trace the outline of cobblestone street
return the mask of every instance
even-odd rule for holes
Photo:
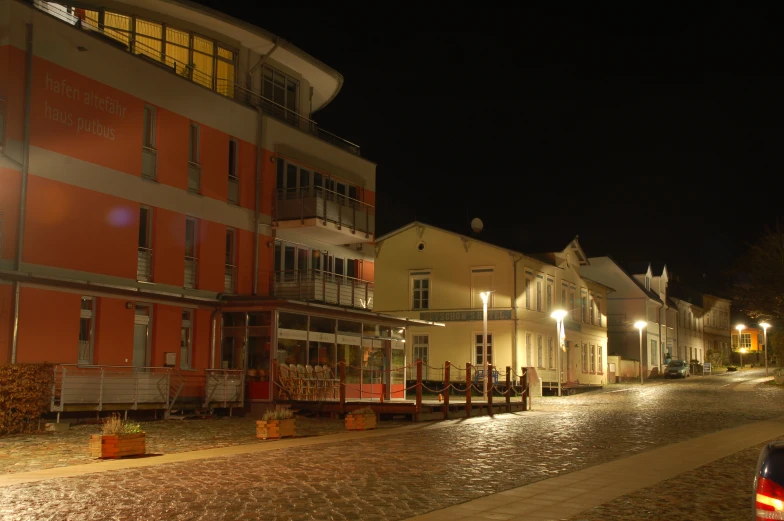
[[[0,517],[5,520],[204,519],[324,520],[335,519],[397,520],[434,510],[716,431],[782,415],[782,390],[772,385],[747,385],[742,382],[761,376],[759,370],[741,373],[673,382],[660,380],[641,386],[619,386],[571,397],[537,399],[534,404],[535,414],[522,413],[467,420],[452,420],[379,437],[275,450],[257,454],[207,459],[50,480],[1,488]],[[703,479],[724,480],[725,485],[750,495],[750,484],[738,481],[748,474],[746,457],[741,454],[693,472],[710,472],[707,478],[692,479],[684,474],[684,487],[668,487],[641,498],[633,494],[622,501],[645,502],[645,498],[658,498],[664,507],[672,496],[691,501],[689,486],[704,495]],[[629,519],[632,509],[591,510],[578,519]],[[738,499],[710,488],[706,492],[719,508],[727,501],[736,506]],[[657,515],[657,503],[652,499],[647,507],[652,519],[668,517]]]

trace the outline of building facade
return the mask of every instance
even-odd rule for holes
[[[731,306],[731,301],[711,294],[703,294],[702,307],[704,311],[703,331],[705,353],[719,353],[724,360],[728,360],[731,352],[731,330],[730,326]]]
[[[115,369],[166,368],[188,382],[171,393],[203,398],[210,371],[236,371],[250,399],[271,400],[271,362],[335,367],[340,359],[358,366],[354,384],[378,382],[377,366],[402,354],[401,319],[372,312],[374,298],[375,164],[360,155],[359,147],[322,129],[310,118],[336,97],[344,80],[337,71],[263,30],[187,1],[85,1],[76,5],[43,1],[0,0],[0,213],[0,362],[46,362],[69,367]]]
[[[528,255],[485,242],[475,237],[463,235],[418,222],[414,222],[377,239],[376,248],[376,310],[402,317],[444,323],[444,328],[412,326],[407,329],[406,352],[408,360],[422,359],[429,367],[425,379],[440,380],[445,360],[465,370],[466,362],[480,369],[484,363],[482,292],[490,292],[488,306],[487,361],[502,373],[508,365],[519,375],[522,367],[534,367],[545,385],[557,385],[557,350],[562,336],[561,377],[563,383],[606,384],[606,351],[607,341],[605,311],[609,288],[580,276],[585,264],[585,257],[576,239],[561,251],[540,255]],[[560,331],[551,314],[557,309],[564,309],[568,314]]]
[[[678,307],[678,337],[680,341],[680,345],[677,353],[677,358],[688,361],[697,360],[702,363],[705,359],[704,332],[704,326],[706,314],[705,310],[700,306],[686,300],[671,297]]]

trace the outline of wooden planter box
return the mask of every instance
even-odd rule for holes
[[[296,418],[290,418],[292,419],[278,420],[257,420],[256,437],[263,439],[273,438],[294,437],[296,434]]]
[[[367,430],[376,428],[376,414],[365,414],[357,415],[347,414],[345,418],[345,425],[347,430]]]
[[[119,458],[129,456],[142,455],[146,453],[146,438],[143,432],[138,434],[106,435],[91,435],[90,446],[91,456],[97,458]]]

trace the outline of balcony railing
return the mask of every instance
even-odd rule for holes
[[[137,280],[141,282],[147,282],[151,281],[152,270],[153,262],[152,263],[153,250],[149,248],[138,247],[137,266]]]
[[[317,270],[290,270],[274,272],[273,277],[273,296],[280,298],[294,300],[314,301],[341,306],[365,309],[372,309],[374,286],[373,282]]]
[[[142,176],[144,179],[155,180],[157,176],[157,152],[154,148],[143,146],[142,151],[143,158],[142,165]]]
[[[239,205],[239,178],[235,176],[229,175],[228,180],[228,202],[235,205]]]
[[[197,277],[198,260],[196,258],[185,256],[184,283],[184,287],[189,289],[193,289],[196,287]]]
[[[252,107],[259,107],[264,113],[289,124],[356,155],[361,155],[359,146],[323,129],[314,121],[259,94],[248,90],[230,80],[221,79],[197,70],[194,64],[182,62],[164,53],[166,47],[156,49],[136,40],[130,35],[131,40],[121,40],[116,37],[119,33],[91,20],[81,19],[63,9],[63,5],[50,5],[46,2],[28,0],[35,8],[97,37],[119,48],[132,53],[151,63],[236,101]]]
[[[339,229],[345,228],[354,233],[363,233],[368,240],[375,232],[375,210],[373,206],[330,190],[322,188],[306,189],[278,190],[275,208],[275,220],[280,221],[299,220],[303,223],[305,219],[318,218],[325,223],[330,222],[336,224]]]
[[[227,293],[234,293],[236,290],[237,266],[227,264],[225,265],[224,286],[224,291]]]
[[[193,162],[188,162],[188,191],[192,193],[200,193],[201,183],[201,165]]]

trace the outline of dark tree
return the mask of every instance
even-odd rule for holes
[[[766,229],[765,233],[754,243],[750,245],[748,250],[740,262],[736,275],[736,283],[734,289],[734,305],[739,310],[753,319],[779,319],[784,318],[784,234],[777,222],[775,229]]]

